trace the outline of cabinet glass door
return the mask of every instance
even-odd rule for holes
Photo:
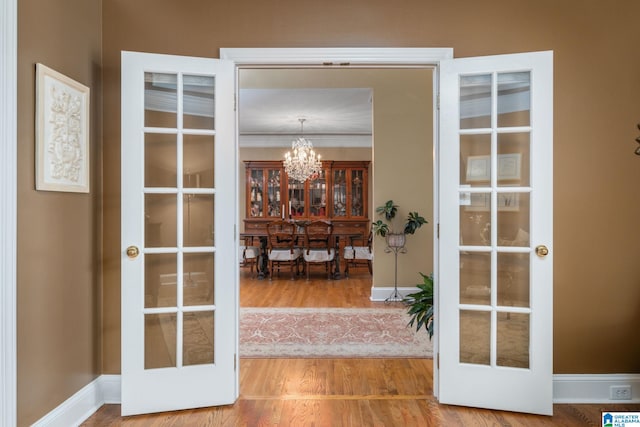
[[[250,217],[264,217],[264,212],[262,200],[262,196],[264,188],[264,169],[254,169],[250,171],[250,191],[249,195]]]
[[[327,193],[327,172],[323,169],[317,177],[309,180],[309,194],[310,212],[310,216],[315,217],[326,217],[327,215],[326,205],[327,199],[326,195]]]
[[[346,169],[333,169],[333,217],[343,217],[347,216],[347,173]]]
[[[270,217],[280,217],[282,214],[281,196],[280,194],[281,188],[280,181],[281,177],[280,170],[274,169],[268,169],[267,192],[268,197],[267,202],[267,215]]]
[[[351,169],[350,208],[350,217],[364,217],[364,204],[363,199],[364,181],[365,179],[364,174],[364,170],[360,169]]]
[[[306,216],[305,201],[305,182],[299,182],[293,179],[289,179],[288,187],[289,197],[289,213],[292,218],[297,217],[302,217]]]

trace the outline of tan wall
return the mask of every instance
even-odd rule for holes
[[[596,0],[536,1],[520,2],[516,12],[512,1],[498,0],[489,3],[466,0],[447,2],[431,0],[407,0],[401,4],[376,0],[309,2],[283,0],[276,3],[255,1],[217,2],[197,0],[187,3],[164,0],[104,0],[104,161],[105,165],[104,198],[105,229],[104,256],[104,373],[120,372],[119,246],[120,130],[120,50],[133,50],[186,55],[217,57],[219,47],[325,47],[330,46],[453,47],[456,57],[554,49],[554,114],[555,124],[554,175],[555,266],[554,281],[554,372],[559,373],[640,373],[636,325],[640,323],[640,265],[637,261],[640,245],[638,237],[640,162],[633,152],[637,135],[640,57],[637,53],[637,18],[640,14],[640,3],[634,0],[607,2]],[[401,206],[413,209],[412,203],[398,200]]]
[[[101,1],[55,0],[50,1],[20,0],[18,7],[18,153],[17,329],[17,350],[18,426],[30,425],[67,399],[101,373],[101,327],[100,323],[101,231],[102,128],[101,117]],[[91,192],[87,194],[35,191],[34,155],[35,149],[35,65],[38,61],[89,87],[91,91],[90,144],[91,156]]]

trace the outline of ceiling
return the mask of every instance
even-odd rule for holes
[[[372,90],[368,88],[328,88],[264,89],[244,89],[239,90],[239,147],[291,147],[291,141],[302,134],[313,143],[314,147],[371,147],[372,135]],[[302,133],[300,119],[305,119]]]

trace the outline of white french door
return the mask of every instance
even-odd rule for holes
[[[440,65],[440,112],[439,117],[437,213],[440,227],[437,262],[437,296],[438,399],[443,403],[548,414],[552,412],[552,53],[545,52],[450,60],[450,50],[419,49],[223,49],[221,55],[241,63],[271,65],[336,63]],[[123,415],[232,403],[237,397],[237,282],[234,235],[237,212],[233,107],[233,61],[123,52],[122,93],[122,409]]]
[[[237,215],[233,99],[234,69],[231,61],[128,52],[123,52],[122,57],[122,348],[122,414],[127,415],[234,403],[238,396],[237,355],[237,290],[235,226]]]
[[[441,403],[544,414],[552,414],[552,136],[552,52],[536,52],[441,61],[440,76],[439,210],[440,214],[439,289],[439,399]]]

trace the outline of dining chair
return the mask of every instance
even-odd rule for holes
[[[277,267],[278,275],[282,264],[289,264],[291,267],[291,280],[295,279],[295,275],[299,270],[299,264],[302,250],[296,246],[296,237],[295,233],[296,227],[294,224],[287,221],[271,221],[267,226],[268,239],[267,254],[269,262],[270,278],[272,278],[275,272],[274,267]]]
[[[309,280],[309,272],[311,264],[323,264],[326,270],[328,279],[331,278],[332,267],[335,259],[335,250],[333,236],[333,224],[323,221],[312,221],[305,226],[305,239],[303,252],[303,256],[307,278]]]
[[[345,276],[349,277],[349,267],[356,267],[360,265],[367,265],[370,274],[372,274],[372,268],[373,254],[372,249],[373,233],[370,231],[366,239],[362,236],[354,236],[350,237],[350,245],[344,247],[343,257],[345,261]]]
[[[254,237],[250,236],[244,238],[244,245],[239,245],[239,254],[242,266],[249,266],[250,268],[251,277],[254,277],[254,265],[257,273],[258,271],[257,263],[260,253],[260,246],[254,245],[253,242]]]

